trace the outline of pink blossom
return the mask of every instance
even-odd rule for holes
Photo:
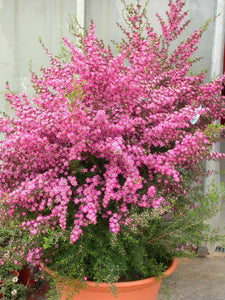
[[[0,211],[0,223],[5,214],[12,218],[19,212],[22,220],[21,229],[29,231],[31,235],[36,236],[58,228],[63,234],[69,229],[70,243],[75,243],[84,232],[84,227],[97,224],[99,218],[104,218],[111,233],[118,234],[122,226],[129,226],[132,222],[132,211],[137,209],[169,220],[169,214],[175,211],[173,203],[182,195],[185,200],[189,196],[189,188],[186,184],[185,174],[193,174],[199,178],[205,175],[201,168],[202,162],[206,160],[220,160],[225,158],[225,154],[212,152],[212,145],[223,138],[223,128],[211,124],[225,114],[224,97],[220,95],[225,79],[225,74],[211,82],[205,82],[205,74],[191,75],[190,70],[194,62],[193,58],[203,31],[196,30],[175,47],[170,47],[183,31],[189,23],[186,19],[187,12],[183,12],[184,1],[169,1],[166,22],[157,14],[161,27],[161,34],[156,34],[150,24],[146,22],[143,35],[138,31],[138,18],[135,9],[129,19],[132,29],[120,44],[120,51],[116,54],[98,40],[95,34],[95,25],[91,21],[89,31],[81,39],[82,51],[65,37],[63,41],[70,54],[65,62],[53,56],[45,46],[44,50],[50,61],[50,66],[41,69],[41,76],[31,72],[31,82],[36,93],[34,97],[29,98],[25,93],[17,94],[7,91],[6,97],[14,113],[14,117],[0,116],[0,131],[6,136],[0,143],[0,196],[7,208],[5,212]],[[33,248],[29,251],[26,261],[37,264],[41,260],[42,248]],[[72,208],[72,226],[68,229],[68,217],[71,213]],[[196,122],[191,122],[197,113],[199,117]],[[196,208],[190,199],[190,209]]]

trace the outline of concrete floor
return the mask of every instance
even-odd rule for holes
[[[179,259],[177,267],[173,274],[164,279],[157,300],[225,300],[225,253],[220,253],[216,252],[203,258],[197,258],[192,260],[188,259]],[[169,290],[169,298],[167,295],[167,290]]]

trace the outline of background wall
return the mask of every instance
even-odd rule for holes
[[[4,100],[5,89],[4,88],[6,81],[9,81],[11,89],[17,92],[26,91],[30,93],[31,91],[29,80],[29,63],[32,59],[33,70],[38,70],[40,66],[48,64],[48,60],[39,42],[39,37],[41,37],[46,47],[55,54],[59,54],[62,41],[62,37],[68,34],[68,14],[75,12],[76,0],[0,0],[0,39],[1,43],[0,52],[0,110],[8,110],[7,104]]]

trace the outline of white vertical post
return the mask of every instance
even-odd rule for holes
[[[224,44],[225,36],[225,0],[217,0],[216,18],[215,22],[214,31],[214,36],[212,52],[212,57],[211,74],[210,74],[212,79],[218,76],[222,75],[223,67]],[[220,171],[220,167],[218,162],[211,161],[206,164],[207,169],[218,172]],[[207,187],[211,185],[212,178],[209,177],[206,181],[205,183],[205,187],[207,190]],[[215,151],[219,152],[220,150],[220,144],[218,143],[214,145],[212,150]],[[215,184],[219,185],[220,183],[220,177],[218,173],[218,176],[214,176],[214,180]]]
[[[214,31],[214,37],[212,53],[212,61],[211,74],[211,78],[222,74],[223,66],[223,55],[225,32],[225,0],[217,0],[217,7],[215,24]]]
[[[222,75],[223,67],[224,44],[225,28],[225,0],[217,0],[216,19],[215,18],[214,33],[214,37],[212,51],[212,58],[211,60],[212,62],[210,75],[211,79],[212,79],[221,75]],[[206,166],[208,170],[210,170],[218,172],[220,171],[220,167],[219,162],[211,161],[206,163]],[[213,177],[206,178],[205,187],[207,191],[207,187],[211,185],[212,178],[217,186],[218,185],[220,184],[220,175],[215,175],[214,173]],[[213,146],[212,151],[216,151],[219,152],[220,150],[220,144],[218,143],[214,145]]]
[[[223,67],[224,44],[225,36],[225,0],[217,0],[216,18],[215,22],[214,31],[214,36],[212,52],[212,61],[211,70],[210,74],[212,79],[218,76],[222,75]],[[213,175],[206,178],[205,183],[205,193],[211,186],[213,180],[216,186],[220,186],[220,166],[219,162],[211,161],[206,161],[206,169],[212,171]],[[220,212],[215,217],[208,221],[213,229],[219,225],[219,220]],[[216,152],[220,152],[220,144],[218,143],[213,145],[212,150]],[[216,249],[209,249],[210,252]]]
[[[81,27],[84,27],[85,23],[85,0],[76,0],[76,16],[77,20]]]

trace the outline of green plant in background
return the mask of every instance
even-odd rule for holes
[[[11,299],[24,300],[25,296],[26,296],[28,291],[28,287],[22,284],[19,280],[19,272],[26,263],[27,263],[24,256],[24,252],[25,245],[23,244],[24,240],[22,235],[25,235],[20,231],[22,230],[17,228],[15,223],[12,221],[7,223],[1,224],[0,229],[0,294],[0,298],[7,300]]]

